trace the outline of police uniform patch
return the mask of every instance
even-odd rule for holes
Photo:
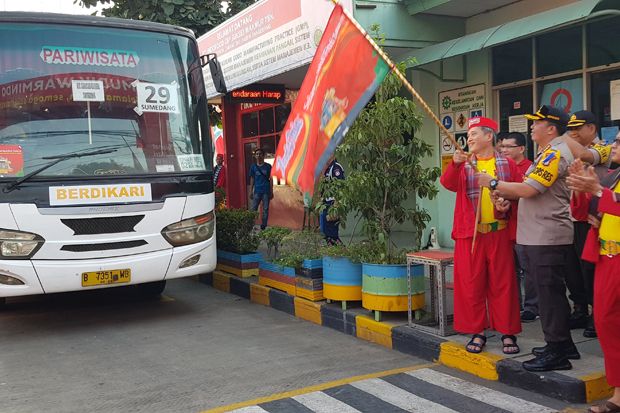
[[[553,149],[546,149],[541,156],[538,162],[529,173],[526,177],[536,181],[545,187],[549,187],[557,180],[560,160],[560,151]]]

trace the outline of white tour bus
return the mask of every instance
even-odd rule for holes
[[[164,290],[166,279],[191,276],[212,271],[216,264],[214,201],[211,143],[201,60],[194,34],[186,29],[156,23],[97,17],[31,13],[2,12],[0,16],[0,303],[7,297],[92,289],[134,284],[147,293],[157,294]]]

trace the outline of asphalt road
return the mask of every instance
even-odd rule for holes
[[[427,364],[423,361],[290,316],[286,314],[213,289],[192,279],[170,281],[161,299],[142,299],[112,290],[82,294],[75,293],[10,300],[0,314],[0,413],[51,412],[198,412],[211,408],[339,379],[397,368]]]

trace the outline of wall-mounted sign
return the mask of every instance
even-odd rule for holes
[[[551,105],[562,109],[568,113],[574,112],[583,109],[583,86],[582,77],[571,79],[545,84],[543,88],[540,101],[540,105]]]
[[[438,98],[439,99],[440,117],[444,126],[452,133],[457,141],[466,152],[467,150],[467,127],[469,118],[479,116],[486,116],[485,104],[486,103],[484,83],[472,86],[440,92]],[[442,171],[449,164],[456,147],[440,132],[440,144],[442,160]]]
[[[264,80],[310,63],[315,53],[322,34],[333,8],[332,2],[321,0],[263,0],[254,4],[202,36],[198,40],[200,54],[217,53],[224,78],[229,90],[235,89]],[[209,70],[205,68],[204,74],[207,97],[217,96]],[[345,9],[353,11],[352,0],[339,0]]]
[[[253,84],[234,90],[226,95],[227,98],[230,103],[284,103],[285,99],[285,89],[284,85],[264,84]]]

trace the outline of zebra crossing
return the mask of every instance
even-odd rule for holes
[[[483,412],[504,413],[508,412],[551,413],[558,410],[455,377],[431,368],[425,368],[379,378],[370,378],[335,387],[245,407],[229,411],[233,413],[389,413],[414,412],[450,413],[457,412]]]

